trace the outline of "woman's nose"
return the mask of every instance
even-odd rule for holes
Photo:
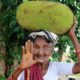
[[[39,54],[41,55],[44,55],[44,52],[42,48],[39,50]]]

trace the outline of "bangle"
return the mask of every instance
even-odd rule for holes
[[[80,50],[79,50],[75,52],[78,54],[80,54]]]

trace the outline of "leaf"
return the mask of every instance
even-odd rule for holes
[[[6,80],[5,76],[0,76],[0,80]]]
[[[3,5],[1,1],[0,2],[0,9],[1,9]]]
[[[4,60],[5,58],[5,56],[0,53],[0,60]]]
[[[69,2],[72,6],[76,0],[69,0]]]
[[[1,0],[3,4],[3,6],[4,12],[6,9],[10,10],[8,9],[15,8],[17,6],[18,0]]]

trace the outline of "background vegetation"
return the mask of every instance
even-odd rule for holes
[[[21,56],[21,47],[23,42],[25,38],[28,34],[31,31],[26,30],[28,31],[26,31],[20,27],[20,24],[19,26],[16,20],[16,10],[18,5],[24,1],[26,0],[21,1],[23,0],[0,0],[0,63],[4,62],[3,64],[5,65],[5,69],[3,69],[2,68],[2,72],[4,70],[4,74],[3,75],[1,74],[0,77],[1,75],[0,80],[4,80],[13,72],[16,67],[19,62],[20,64]],[[70,46],[70,50],[71,58],[75,61],[77,61],[76,56],[74,52],[74,47],[70,39],[67,34],[67,33],[63,35],[60,35],[59,44],[55,45],[58,46],[59,49],[57,53],[56,51],[54,55],[54,60],[58,60],[58,58],[62,56],[63,51],[65,52],[68,44]],[[77,17],[77,21],[76,30],[75,32],[78,39],[80,42],[80,0],[47,0],[49,1],[53,1],[60,2],[69,6],[73,12],[76,17]],[[0,74],[1,72],[1,71],[0,69]]]

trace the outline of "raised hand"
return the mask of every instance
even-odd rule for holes
[[[68,34],[69,35],[73,35],[75,33],[76,23],[76,17],[74,17],[74,22]]]
[[[32,65],[38,63],[39,62],[43,62],[40,60],[34,60],[33,57],[33,44],[29,39],[28,42],[25,43],[25,46],[22,46],[22,58],[20,66],[20,68],[24,69],[27,68],[31,67]]]

